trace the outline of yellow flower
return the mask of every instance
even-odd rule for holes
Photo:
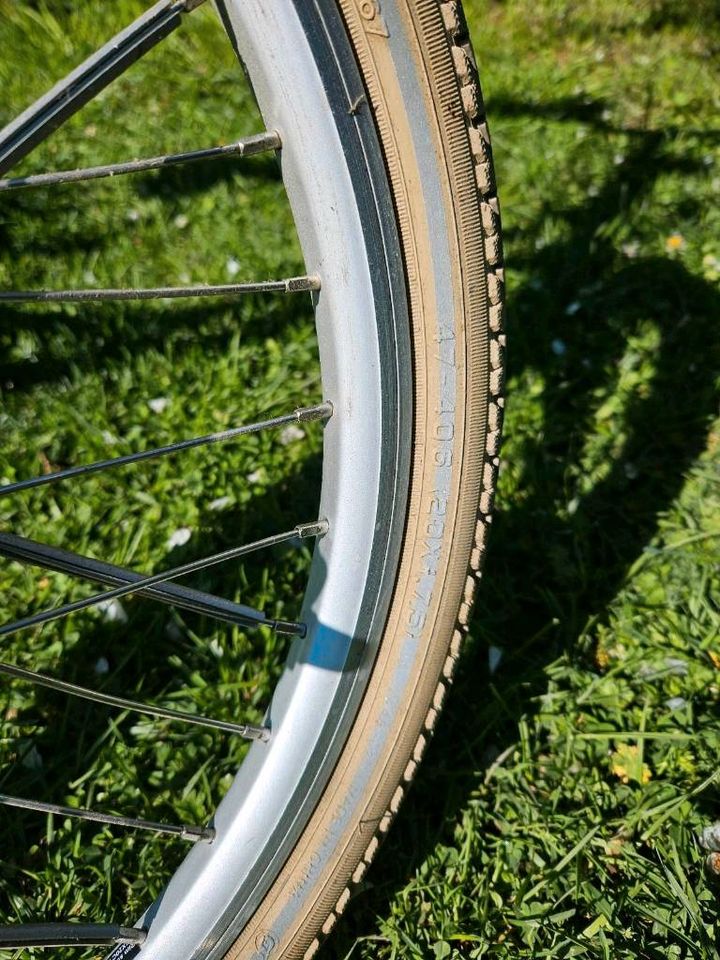
[[[595,652],[595,660],[597,667],[601,670],[605,670],[608,666],[610,662],[610,657],[607,650],[603,645],[599,643]]]
[[[647,764],[641,762],[639,746],[622,744],[611,754],[611,772],[624,783],[634,782],[645,784],[651,779],[651,771]]]
[[[685,245],[685,240],[682,234],[675,232],[667,237],[665,242],[666,248],[669,252],[674,252],[682,249]]]

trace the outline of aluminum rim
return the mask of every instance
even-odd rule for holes
[[[283,143],[281,159],[284,180],[309,274],[321,276],[322,289],[314,295],[324,397],[333,404],[334,415],[325,428],[320,516],[329,522],[329,532],[316,546],[301,619],[308,625],[307,636],[294,642],[266,719],[272,732],[269,742],[255,742],[214,818],[214,842],[195,845],[158,901],[140,921],[149,931],[141,950],[143,956],[221,957],[262,898],[306,822],[348,732],[374,660],[397,567],[409,471],[412,388],[409,378],[409,334],[399,247],[379,145],[367,111],[354,118],[347,108],[364,92],[335,7],[326,3],[320,16],[303,9],[303,2],[270,5],[258,0],[225,0],[219,7],[249,75],[268,130],[277,130]],[[121,947],[110,956],[126,956]]]

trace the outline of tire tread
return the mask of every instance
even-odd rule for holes
[[[304,955],[304,960],[311,960],[337,923],[378,852],[380,841],[391,825],[414,778],[441,711],[447,689],[451,685],[464,638],[467,633],[477,582],[481,576],[492,512],[499,465],[498,453],[503,424],[505,363],[504,303],[505,297],[500,209],[496,188],[490,137],[478,73],[461,0],[450,0],[439,4],[452,53],[467,123],[467,132],[475,166],[476,188],[482,219],[490,305],[490,380],[489,419],[479,512],[465,590],[439,683],[426,717],[423,731],[418,738],[401,780],[371,842],[322,927],[322,938],[315,938]]]

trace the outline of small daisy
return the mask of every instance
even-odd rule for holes
[[[153,413],[160,414],[166,409],[170,402],[170,400],[166,397],[157,397],[148,401],[148,406]]]
[[[192,530],[188,527],[181,527],[174,531],[165,543],[168,550],[172,549],[176,547],[185,545],[190,539],[192,535]]]

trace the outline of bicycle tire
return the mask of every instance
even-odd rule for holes
[[[148,933],[142,946],[123,944],[110,957],[294,958],[312,956],[349,900],[396,812],[435,725],[467,625],[491,519],[503,406],[503,280],[499,217],[487,130],[477,73],[460,2],[451,0],[290,0],[273,6],[257,0],[217,0],[221,16],[250,77],[269,131],[280,115],[283,165],[309,273],[323,276],[317,311],[323,380],[336,411],[327,429],[321,511],[327,506],[328,522],[306,525],[330,534],[316,549],[303,619],[309,636],[296,642],[269,713],[290,722],[294,703],[307,686],[296,680],[320,668],[332,676],[311,744],[302,746],[289,798],[278,801],[269,819],[257,818],[232,877],[221,872],[237,838],[246,781],[253,783],[255,812],[272,790],[270,753],[282,758],[289,738],[282,730],[254,744],[218,814],[212,845],[198,844],[140,923]],[[308,149],[303,116],[292,118],[295,90],[300,105],[315,96],[323,120],[309,131],[330,130],[331,173],[346,184],[352,210],[338,215],[337,237],[312,238],[336,211],[324,196],[326,222],[318,224],[307,194],[313,186],[323,195],[322,145]],[[366,440],[375,514],[372,530],[358,523],[348,545],[342,522],[355,506],[347,502],[334,514],[332,498],[363,486],[365,465],[354,459],[335,465],[341,429]],[[332,287],[357,247],[373,310],[363,324],[349,324],[350,342],[341,345],[330,321],[341,304]],[[346,560],[335,602],[356,576],[347,552],[363,537],[367,540],[349,623],[342,631],[322,618],[323,560],[334,555]],[[318,662],[318,625],[321,639],[341,634],[341,655]],[[358,473],[351,484],[326,482],[334,468],[347,471],[348,462]],[[362,385],[372,381],[373,398],[363,408]],[[332,240],[348,246],[343,255],[327,253]],[[302,55],[280,41],[299,39]],[[312,702],[301,711],[311,728]],[[367,345],[352,339],[367,329]],[[352,391],[340,382],[358,379]]]
[[[225,954],[230,958],[312,957],[347,905],[352,887],[360,882],[400,804],[435,725],[458,656],[484,554],[496,480],[503,405],[503,277],[499,214],[487,127],[477,71],[461,3],[432,0],[396,0],[382,3],[339,0],[337,6],[350,40],[382,146],[392,191],[411,306],[414,383],[413,465],[405,532],[390,613],[372,676],[343,752],[308,824],[266,896]],[[437,301],[428,292],[435,242],[429,197],[434,191],[441,193],[452,256],[454,310],[451,323],[436,313]],[[429,475],[447,456],[456,457],[452,492],[444,503]],[[445,363],[451,362],[459,373],[452,415],[443,392]],[[421,168],[434,150],[437,178],[429,184]],[[431,595],[418,590],[431,571],[439,587]],[[399,680],[411,661],[402,698],[396,696]],[[442,545],[423,550],[442,526]],[[422,158],[418,155],[422,142],[432,145]]]

